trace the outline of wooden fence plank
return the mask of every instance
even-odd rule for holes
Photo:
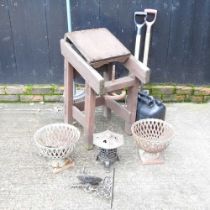
[[[187,1],[177,0],[172,0],[172,8],[171,12],[172,14],[171,19],[170,34],[168,54],[167,61],[167,66],[166,66],[168,73],[168,77],[171,81],[181,83],[185,83],[191,77],[192,80],[191,71],[190,69],[187,73],[188,65],[191,69],[194,66],[185,61],[189,59],[192,48],[193,37],[192,34],[192,28],[194,23],[195,13],[195,4],[196,0]]]
[[[12,31],[10,25],[10,16],[8,7],[7,2],[6,0],[0,0],[0,83],[15,83],[17,80],[16,64],[15,59],[15,55],[13,43],[13,36]]]
[[[209,21],[210,23],[210,12],[209,14],[210,7],[210,3],[208,0],[204,0],[202,1],[195,1],[194,11],[193,18],[192,31],[190,34],[191,39],[190,37],[191,42],[189,43],[190,47],[186,51],[189,53],[185,53],[188,55],[185,60],[186,65],[185,63],[186,74],[187,73],[186,77],[187,81],[189,79],[193,81],[193,83],[205,84],[209,84],[210,78],[210,73],[208,69],[209,69],[210,63],[210,28]]]
[[[71,0],[71,16],[74,21],[72,23],[72,27],[74,30],[78,30],[90,28],[98,28],[99,26],[99,0]]]
[[[150,50],[148,62],[148,66],[150,67],[151,71],[151,81],[157,82],[161,82],[166,81],[173,79],[175,79],[170,76],[170,68],[166,68],[167,60],[168,48],[170,32],[171,17],[172,5],[172,0],[163,0],[159,1],[149,0],[136,0],[136,8],[139,10],[143,10],[146,8],[152,8],[157,10],[158,12],[156,21],[152,28],[152,33],[150,46]],[[143,37],[142,35],[142,43],[144,43],[144,35],[146,27],[142,30]],[[144,44],[142,44],[142,49],[144,46]],[[142,51],[143,53],[143,48]],[[141,58],[142,60],[142,55]]]
[[[63,77],[62,73],[63,67],[63,57],[61,56],[60,49],[59,40],[64,37],[64,33],[68,32],[67,31],[67,24],[66,9],[66,5],[64,0],[46,0],[46,13],[47,29],[48,39],[49,49],[49,53],[50,67],[49,72],[51,79],[52,77],[51,82],[55,83],[59,83],[62,84],[63,82]]]
[[[10,9],[12,31],[13,31],[14,44],[16,55],[17,68],[18,74],[21,79],[21,83],[48,83],[52,81],[51,73],[50,75],[49,70],[49,50],[47,33],[46,26],[45,12],[44,1],[42,0],[31,1],[27,0],[8,0]]]
[[[103,98],[105,98],[105,105],[109,108],[119,116],[127,122],[131,121],[130,120],[131,114],[132,113],[123,106],[118,103],[114,100],[112,99],[107,95]]]

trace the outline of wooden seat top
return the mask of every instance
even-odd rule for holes
[[[129,57],[131,53],[108,29],[104,28],[100,28],[96,29],[90,29],[78,31],[71,32],[65,34],[65,39],[68,39],[80,53],[90,65],[97,68],[107,63],[115,61],[122,62],[124,62]]]

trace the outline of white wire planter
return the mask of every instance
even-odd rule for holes
[[[37,147],[38,148],[41,155],[48,158],[52,160],[51,165],[54,167],[61,167],[65,165],[68,161],[66,160],[70,158],[70,156],[74,149],[76,144],[80,137],[80,132],[75,126],[67,124],[61,123],[58,123],[54,124],[50,124],[43,127],[36,131],[34,135],[34,140]]]
[[[165,121],[158,119],[144,119],[142,120],[137,121],[132,125],[131,130],[134,138],[136,142],[139,149],[139,151],[140,157],[144,165],[145,164],[150,164],[161,163],[165,162],[163,160],[162,153],[168,146],[170,142],[174,136],[174,131],[171,125]]]

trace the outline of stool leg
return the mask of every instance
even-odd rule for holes
[[[72,106],[73,108],[73,68],[67,60],[65,60],[64,63],[64,123],[73,123]]]
[[[104,80],[107,81],[111,80],[112,78],[112,76],[113,64],[111,63],[106,66],[106,72],[105,70],[103,77],[104,75]],[[111,109],[105,106],[104,107],[104,117],[108,118],[106,119],[109,120],[111,119]]]
[[[131,113],[130,122],[125,122],[125,131],[127,134],[131,135],[131,126],[135,121],[136,116],[137,102],[137,98],[140,84],[139,80],[136,79],[136,82],[134,86],[128,88],[127,104],[127,108]]]
[[[92,149],[93,147],[93,136],[95,125],[95,105],[96,95],[93,89],[87,84],[85,86],[85,125],[84,129],[85,139],[87,139],[88,146],[87,144],[88,149]]]

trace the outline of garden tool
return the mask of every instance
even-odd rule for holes
[[[110,200],[111,202],[111,207],[112,209],[113,201],[114,187],[114,183],[115,169],[113,169],[113,176],[107,176],[103,179],[99,177],[96,176],[84,175],[77,176],[77,177],[80,181],[80,183],[76,183],[71,186],[71,188],[76,189],[82,189],[86,192],[91,193],[96,192],[96,195],[102,198],[105,198]]]
[[[155,118],[164,120],[165,118],[166,108],[164,104],[160,101],[147,94],[143,91],[142,91],[138,93],[138,99],[136,117],[136,121],[141,119],[150,118]],[[134,54],[137,59],[139,59],[140,43],[141,35],[141,28],[144,26],[145,22],[147,27],[146,31],[146,34],[144,48],[143,64],[147,65],[148,59],[149,50],[151,34],[151,28],[155,21],[156,21],[157,11],[158,10],[150,9],[145,9],[143,14],[147,13],[146,14],[144,21],[139,27],[140,28],[139,30],[137,26],[137,31],[135,47],[135,54]],[[142,14],[142,12],[137,13],[138,12],[134,13],[134,21],[136,25],[135,17],[136,13],[139,14],[139,13]]]
[[[153,24],[155,23],[157,14],[157,10],[153,9],[145,9],[144,11],[147,15],[146,22],[146,26],[147,30],[146,28],[145,44],[144,49],[143,62],[147,67],[148,61],[149,52],[151,37],[151,29]]]
[[[134,13],[134,22],[136,26],[137,30],[135,45],[135,50],[134,55],[136,59],[139,59],[140,48],[141,40],[141,31],[144,25],[145,25],[147,14],[146,12],[145,12],[138,11]]]
[[[139,11],[134,13],[134,21],[137,28],[137,32],[135,46],[135,50],[134,54],[135,58],[139,59],[140,46],[141,38],[141,30],[145,24],[147,14],[148,13]],[[126,91],[124,90],[122,90],[121,93],[118,94],[114,92],[108,97],[110,97],[115,100],[120,100],[124,99],[126,95]],[[113,67],[112,76],[112,80],[116,79],[115,78],[115,66]]]
[[[145,24],[146,18],[147,13],[145,12],[141,12],[139,11],[134,13],[134,21],[137,28],[137,32],[135,46],[135,50],[134,54],[135,58],[139,59],[140,46],[141,38],[141,30]],[[126,91],[124,90],[122,90],[120,94],[113,92],[111,96],[108,96],[115,100],[120,100],[124,99],[126,95]],[[112,72],[112,80],[116,79],[115,78],[115,65]]]

